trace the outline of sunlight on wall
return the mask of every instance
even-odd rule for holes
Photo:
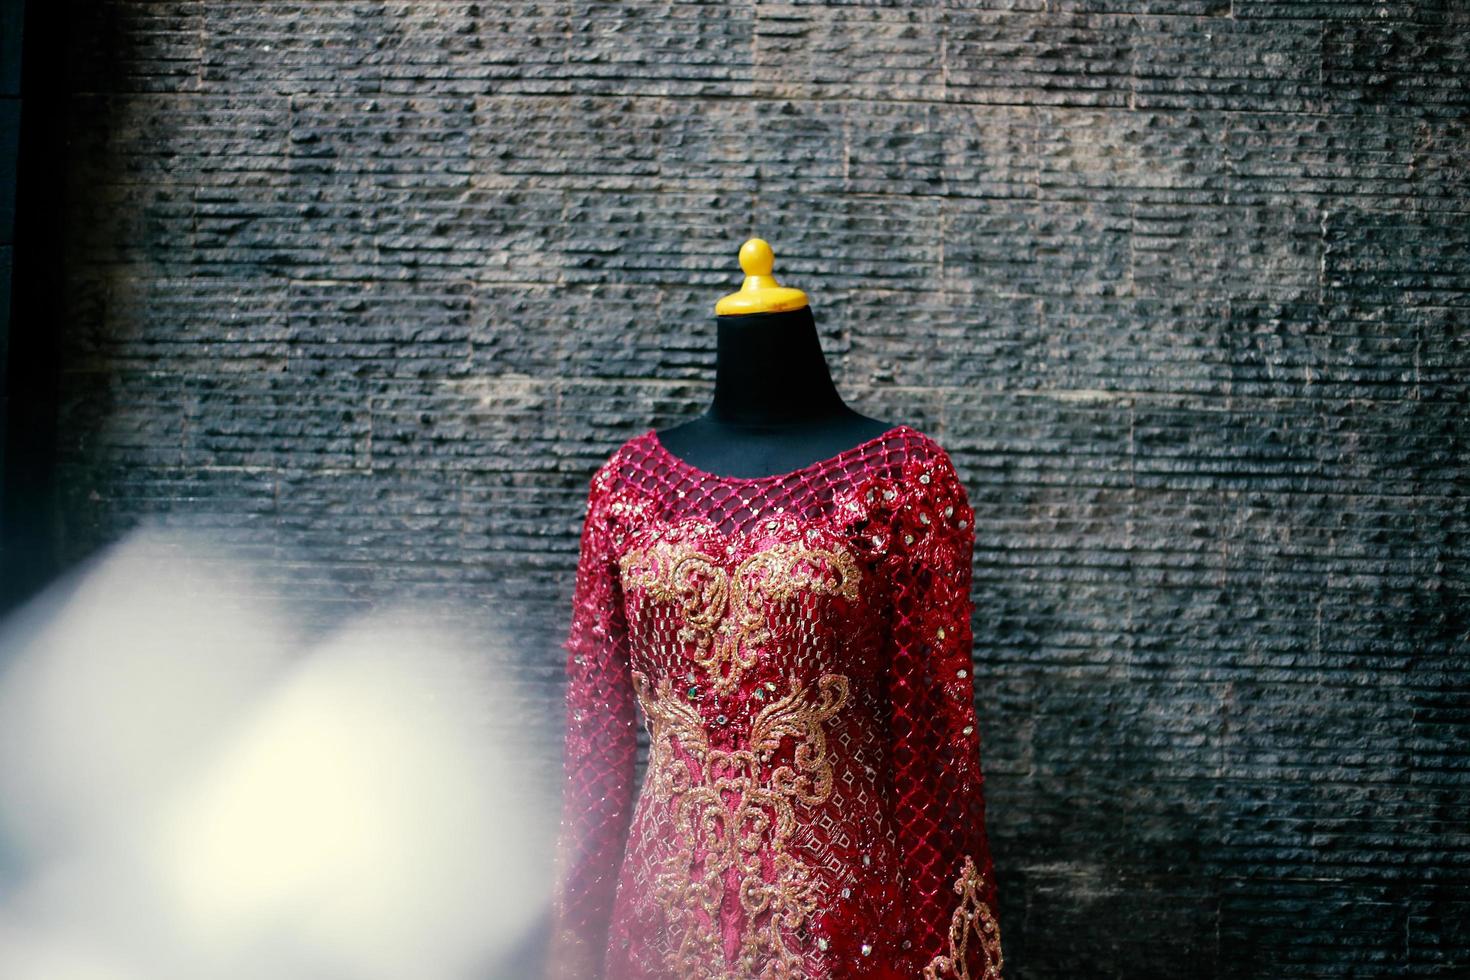
[[[304,644],[294,619],[264,599],[253,570],[196,535],[144,530],[116,546],[12,618],[0,630],[0,856],[0,975],[10,980],[236,980],[334,978],[441,980],[476,977],[525,936],[546,903],[544,873],[534,831],[556,807],[523,779],[489,725],[500,697],[480,637],[472,646],[435,610],[443,629],[426,628],[424,615],[404,606],[368,615],[315,644]]]

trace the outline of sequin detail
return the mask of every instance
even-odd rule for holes
[[[961,897],[950,924],[948,953],[935,956],[924,969],[922,980],[1000,980],[1003,960],[999,924],[993,910],[983,897],[986,881],[971,857],[966,854],[963,867],[953,887]],[[984,955],[983,973],[976,975],[969,970],[968,943],[971,933],[977,937]]]
[[[698,712],[675,694],[667,677],[654,687],[641,671],[633,671],[634,686],[650,727],[649,797],[653,805],[668,806],[676,841],[665,865],[656,872],[652,900],[659,904],[669,931],[670,950],[665,961],[670,976],[715,980],[731,976],[722,948],[722,908],[727,878],[733,876],[746,921],[733,976],[799,977],[803,962],[788,938],[805,924],[817,905],[811,873],[786,846],[806,807],[825,801],[832,791],[833,771],[823,725],[842,708],[849,691],[848,677],[823,674],[812,693],[793,677],[787,693],[761,708],[751,724],[748,748],[728,750],[713,747]],[[785,748],[792,762],[769,768],[770,758]]]
[[[771,636],[764,609],[768,603],[785,601],[802,592],[843,596],[855,600],[860,575],[852,555],[843,548],[811,548],[799,541],[785,542],[761,550],[745,558],[732,573],[727,573],[718,558],[683,544],[661,540],[650,546],[625,553],[619,561],[623,590],[642,588],[657,598],[680,603],[683,620],[676,636],[679,642],[693,645],[688,656],[707,672],[714,690],[722,695],[733,691]]]
[[[553,893],[550,963],[555,980],[770,980],[920,980],[927,968],[937,976],[1000,980],[995,883],[985,829],[972,640],[971,569],[975,515],[947,453],[930,437],[902,425],[858,447],[787,474],[752,480],[721,478],[677,461],[647,433],[626,442],[592,475],[567,636],[564,791]],[[636,804],[633,784],[639,714],[649,731],[649,764]],[[969,858],[977,874],[954,880]]]

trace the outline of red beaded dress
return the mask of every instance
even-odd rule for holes
[[[560,980],[731,980],[735,978],[964,978],[1000,980],[1002,959],[971,670],[973,513],[950,458],[934,439],[904,424],[834,456],[786,474],[741,479],[707,473],[667,451],[653,429],[625,441],[590,479],[568,639],[564,798],[556,856],[549,975]],[[650,737],[646,774],[633,807],[638,718]]]

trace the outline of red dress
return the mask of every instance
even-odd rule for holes
[[[839,454],[786,474],[749,479],[712,475],[670,454],[652,429],[622,444],[591,477],[568,640],[564,800],[556,855],[549,975],[560,980],[732,980],[736,978],[964,978],[1000,980],[1002,960],[971,671],[973,512],[949,456],[934,439],[904,424]],[[633,808],[638,717],[650,735],[647,772]]]

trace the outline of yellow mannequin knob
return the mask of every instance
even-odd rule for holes
[[[779,286],[772,274],[774,256],[770,245],[763,239],[751,238],[740,248],[739,259],[745,278],[740,290],[722,297],[716,304],[716,315],[738,315],[762,312],[773,312],[799,309],[808,305],[807,297],[803,290]]]

